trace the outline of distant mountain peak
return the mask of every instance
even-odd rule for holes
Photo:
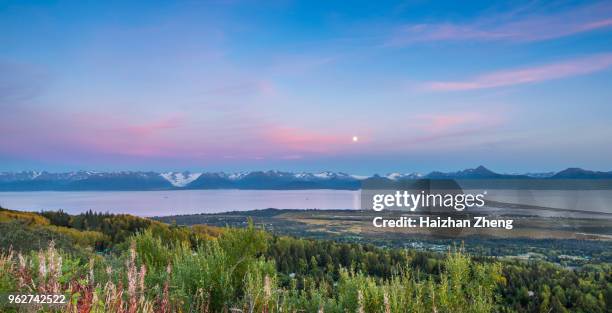
[[[400,173],[396,172],[394,173],[390,173],[385,176],[387,178],[395,181],[405,179],[418,179],[423,177],[423,175],[419,173],[415,172],[409,173]]]
[[[528,178],[524,175],[500,174],[492,171],[485,167],[481,165],[480,166],[459,171],[446,173],[437,171],[432,172],[425,176],[426,178],[441,179],[495,179],[518,178]]]
[[[557,173],[550,178],[559,179],[612,179],[612,171],[608,172],[595,171],[587,170],[581,168],[575,167],[571,167]]]
[[[191,173],[187,171],[182,172],[171,172],[161,173],[160,176],[164,178],[174,186],[177,187],[184,187],[198,178],[203,174],[201,173]]]
[[[339,172],[325,171],[312,173],[302,172],[297,173],[275,170],[231,173],[217,172],[192,173],[187,171],[158,173],[149,171],[119,171],[113,172],[79,171],[60,173],[53,173],[42,171],[0,172],[0,191],[77,190],[159,190],[182,189],[274,189],[278,190],[291,189],[346,189],[353,190],[360,189],[363,181],[396,181],[422,179],[543,179],[612,179],[612,172],[591,171],[576,167],[571,167],[556,173],[499,174],[490,170],[484,166],[479,166],[454,172],[444,172],[434,171],[428,174],[394,172],[383,176],[376,174],[372,176],[360,176]]]
[[[522,174],[531,178],[538,178],[540,179],[549,178],[555,175],[557,173],[555,172],[538,172],[532,173],[534,172],[529,172],[524,174]]]
[[[484,166],[483,165],[479,165],[478,167],[474,169],[475,171],[484,172],[491,172],[491,173],[493,172]]]

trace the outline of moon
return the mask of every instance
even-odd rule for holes
[[[358,136],[353,136],[352,139],[353,142],[358,142],[359,140]]]

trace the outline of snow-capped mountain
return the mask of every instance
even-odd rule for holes
[[[557,173],[555,172],[539,172],[537,173],[527,173],[523,174],[525,175],[532,178],[549,178],[555,175]]]
[[[297,173],[278,171],[256,171],[245,173],[246,172],[228,174],[226,173],[205,173],[186,187],[190,189],[218,189],[222,188],[245,189],[317,189],[321,188],[328,189],[358,189],[360,180],[348,174],[344,173],[329,172],[313,173],[301,172]]]
[[[315,180],[319,180],[340,179],[346,179],[348,180],[357,179],[355,176],[351,175],[341,172],[337,172],[324,171],[326,172],[312,173],[305,173],[305,172],[293,174],[294,177],[298,179]]]
[[[525,175],[500,174],[492,171],[483,166],[479,166],[476,168],[467,169],[455,172],[451,172],[447,173],[435,171],[430,173],[425,176],[425,178],[436,179],[497,179],[516,178],[514,179],[530,178]]]
[[[379,182],[384,181],[391,182],[404,180],[425,179],[576,179],[612,179],[612,172],[597,172],[575,168],[571,168],[555,173],[502,174],[496,173],[482,166],[455,172],[444,173],[435,171],[425,175],[417,173],[391,173],[384,176],[360,176],[339,172],[332,172],[328,171],[315,173],[301,172],[297,173],[278,171],[261,171],[230,173],[218,172],[163,172],[165,173],[128,171],[116,172],[80,171],[60,173],[52,173],[44,171],[0,172],[0,191],[27,191],[50,190],[66,191],[93,190],[160,190],[183,189],[262,189],[277,190],[300,189],[334,189],[355,190],[361,188],[362,183],[375,181]]]
[[[159,175],[164,178],[174,186],[177,187],[184,187],[198,178],[203,174],[201,173],[179,172],[166,172]]]
[[[248,175],[248,172],[239,172],[235,173],[232,173],[227,175],[227,178],[231,180],[239,180]]]
[[[419,179],[423,177],[423,175],[419,173],[415,172],[411,173],[391,173],[386,175],[386,178],[390,179],[395,181],[405,179]]]
[[[54,173],[35,171],[27,171],[23,172],[0,172],[0,191],[55,190],[152,190],[185,189],[316,189],[320,188],[329,189],[359,189],[360,181],[368,177],[355,176],[340,172],[300,173],[277,171],[263,171],[228,173],[220,172],[165,172],[161,173],[151,172],[133,172],[129,171],[115,172],[80,171],[60,173]]]
[[[145,190],[168,189],[173,186],[157,172],[134,172],[130,171],[112,172],[77,171],[75,172],[55,173],[28,171],[26,172],[13,173],[7,172],[0,173],[0,190],[7,191],[48,190]]]
[[[31,180],[35,179],[43,173],[44,172],[34,171],[24,171],[22,172],[1,172],[0,175],[0,182],[9,181],[16,181]]]

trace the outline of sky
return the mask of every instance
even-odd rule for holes
[[[0,1],[0,171],[141,170],[243,171],[256,170],[317,171],[327,170],[363,174],[463,169],[483,165],[500,172],[542,172],[574,167],[612,171],[612,2],[572,1],[170,1]]]

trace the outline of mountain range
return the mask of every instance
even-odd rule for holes
[[[612,179],[612,171],[608,172],[591,171],[578,168],[569,168],[559,172],[515,174],[502,174],[491,171],[483,166],[454,172],[441,172],[435,171],[425,175],[417,173],[391,173],[384,176],[377,175],[371,176],[360,176],[337,172],[308,173],[304,172],[296,173],[277,171],[260,171],[233,173],[213,172],[194,173],[190,172],[136,172],[132,171],[110,172],[81,171],[62,173],[54,173],[34,171],[12,172],[0,172],[0,191],[37,191],[54,190],[58,191],[105,190],[162,190],[185,189],[256,189],[279,190],[314,189],[335,189],[354,190],[359,189],[364,181],[372,180],[395,181],[421,179],[544,179]]]

